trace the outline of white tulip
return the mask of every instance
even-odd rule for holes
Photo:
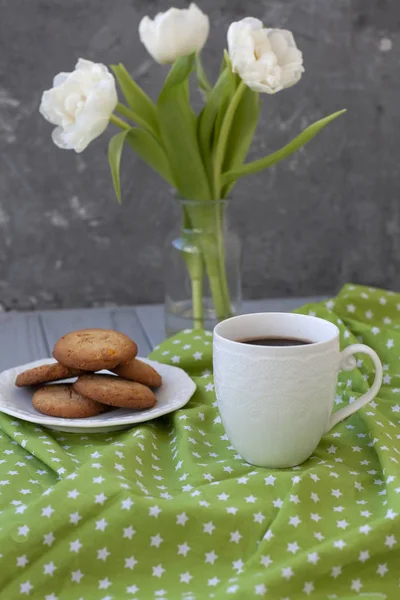
[[[140,39],[156,62],[163,64],[171,64],[179,57],[186,56],[195,51],[200,52],[207,41],[210,27],[209,18],[195,4],[191,3],[188,9],[171,8],[166,13],[158,13],[153,20],[146,16],[141,20],[139,27]]]
[[[59,73],[54,79],[52,88],[43,93],[39,110],[46,120],[57,126],[52,133],[53,142],[59,147],[65,149],[73,149],[78,153],[83,151],[90,142],[102,134],[107,127],[111,116],[118,101],[115,82],[114,78],[105,65],[96,63],[83,59],[79,59],[74,71],[70,73]]]
[[[302,53],[297,47],[292,33],[287,30],[264,28],[260,20],[253,18],[246,18],[241,21],[232,23],[228,32],[228,49],[233,71],[238,74],[247,86],[257,92],[273,94],[296,84],[300,79],[304,70]]]

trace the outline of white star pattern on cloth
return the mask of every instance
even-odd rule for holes
[[[193,578],[189,571],[184,573],[180,574],[180,582],[183,583],[190,583],[190,582]]]
[[[26,525],[24,525],[18,528],[18,535],[26,537],[30,530],[30,528]]]
[[[171,362],[175,364],[179,364],[180,362],[180,357],[176,355],[171,358]]]
[[[128,593],[133,595],[135,594],[141,589],[136,586],[137,585],[133,585],[126,587],[127,594]]]
[[[346,529],[349,525],[349,524],[346,520],[342,519],[344,520],[338,520],[337,523],[337,527],[342,529]]]
[[[68,492],[67,494],[68,498],[72,499],[76,499],[80,494],[81,493],[77,491],[79,490],[74,489],[74,490]]]
[[[261,524],[265,518],[265,517],[262,513],[258,512],[253,515],[254,521],[254,522],[259,523]]]
[[[69,522],[76,525],[82,518],[78,512],[75,512],[70,514]]]
[[[159,548],[164,539],[158,534],[156,536],[152,536],[151,539],[151,544],[149,545]]]
[[[54,536],[53,532],[48,533],[50,534],[45,534],[43,538],[43,543],[48,546],[51,546],[55,540],[55,536]]]
[[[71,581],[76,583],[80,583],[81,579],[83,578],[83,574],[80,570],[76,570],[71,573]]]
[[[389,570],[386,563],[384,564],[379,564],[377,570],[377,574],[379,574],[382,578]]]
[[[96,495],[95,496],[95,503],[103,505],[106,500],[107,500],[107,496],[103,493]]]
[[[189,545],[185,542],[184,544],[178,545],[178,554],[181,555],[186,556],[187,554],[190,550],[191,549]]]
[[[160,508],[157,505],[155,506],[150,507],[149,512],[149,516],[156,517],[154,518],[158,518],[159,514],[162,512]]]
[[[308,559],[307,557],[308,562],[315,565],[319,560],[319,556],[317,552],[313,552],[308,554]]]
[[[20,593],[23,594],[29,595],[32,590],[33,590],[33,586],[31,584],[29,580],[25,582],[20,584]]]
[[[276,508],[282,508],[283,504],[284,504],[282,499],[279,498],[273,501],[273,506]]]
[[[295,554],[296,554],[296,552],[300,550],[300,547],[297,542],[292,542],[294,543],[289,543],[287,546],[287,551],[292,553]]]
[[[271,556],[266,555],[261,557],[260,562],[264,567],[269,567],[273,562],[270,557]]]
[[[29,562],[26,556],[27,555],[23,555],[19,557],[17,557],[17,567],[22,567],[24,568]]]
[[[258,499],[252,495],[251,495],[247,497],[245,497],[246,504],[247,503],[253,503]]]
[[[138,562],[135,558],[136,557],[132,556],[125,559],[125,563],[124,567],[129,569],[132,570],[133,570],[135,566]]]
[[[257,584],[254,589],[255,594],[258,596],[265,596],[267,592],[267,588],[266,588],[265,584],[261,583],[263,584]]]
[[[131,527],[133,526],[128,526],[130,527],[124,528],[123,533],[123,537],[125,538],[132,539],[133,535],[137,534],[136,533],[136,531]]]
[[[54,509],[50,505],[42,509],[41,513],[42,517],[47,517],[49,518],[54,513]]]
[[[58,600],[58,598],[55,594],[51,593],[51,594],[45,596],[45,600]]]
[[[53,562],[51,562],[44,565],[43,572],[46,575],[50,575],[52,576],[57,567],[55,566]]]
[[[236,561],[233,561],[232,565],[235,570],[239,573],[243,572],[244,562],[241,560],[243,559],[240,559]]]
[[[183,513],[177,515],[176,525],[177,524],[184,526],[188,520],[187,514],[183,512]]]
[[[289,580],[294,575],[293,570],[291,567],[283,567],[281,571],[282,577],[287,580]]]
[[[335,540],[333,544],[335,548],[342,549],[346,546],[346,543],[342,540],[337,540],[336,542]]]
[[[358,592],[362,589],[363,585],[360,580],[361,579],[355,579],[357,580],[352,580],[351,589],[352,590]]]
[[[70,542],[70,551],[73,552],[78,553],[82,547],[82,545],[79,539],[72,542]]]
[[[97,521],[96,522],[96,528],[94,529],[101,531],[105,531],[106,527],[108,526],[108,522],[103,518]]]
[[[207,553],[205,553],[205,563],[209,563],[213,565],[216,560],[217,560],[218,556],[214,551],[213,549],[211,552]]]
[[[303,592],[308,595],[312,593],[314,590],[314,586],[313,582],[305,582],[303,589]]]
[[[332,568],[331,575],[334,579],[335,578],[339,577],[341,575],[342,571],[342,567],[340,566],[335,566]]]
[[[300,518],[298,516],[294,516],[289,518],[289,524],[292,525],[297,528],[297,527],[301,522]]]
[[[106,547],[103,548],[97,551],[97,559],[100,560],[106,561],[108,557],[109,555],[110,557],[110,552],[108,551]]]
[[[238,532],[240,531],[230,532],[230,542],[235,543],[239,543],[241,538],[244,537]]]
[[[203,526],[203,532],[211,535],[215,529],[216,528],[212,522],[211,521],[207,523],[204,523]]]
[[[390,548],[394,547],[397,543],[397,541],[394,535],[390,535],[392,536],[386,536],[385,543],[386,546]]]
[[[372,528],[367,524],[359,527],[359,532],[364,534],[368,534],[371,530]]]
[[[134,503],[131,499],[132,498],[128,498],[128,499],[122,501],[121,506],[122,509],[125,510],[130,510]]]
[[[265,478],[265,484],[270,486],[274,486],[275,485],[276,477],[275,477],[271,475]]]
[[[370,558],[369,552],[367,551],[361,551],[359,557],[360,562],[364,562]]]
[[[153,566],[152,571],[153,578],[154,577],[160,578],[163,574],[165,571],[165,570],[160,563],[159,565],[155,566]]]
[[[108,578],[104,578],[106,579],[99,580],[99,584],[98,588],[101,589],[107,589],[112,585]]]

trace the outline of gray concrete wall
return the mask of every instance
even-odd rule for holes
[[[393,288],[399,288],[400,250],[399,155],[400,134],[400,35],[400,2],[396,0],[199,0],[198,4],[209,14],[214,25],[204,57],[210,71],[217,72],[229,22],[251,15],[260,18],[270,26],[292,29],[304,54],[306,73],[300,84],[275,96],[265,96],[263,115],[251,155],[255,158],[281,146],[309,122],[345,106],[349,111],[295,157],[264,173],[241,182],[237,187],[231,209],[232,219],[244,242],[244,285],[247,298],[335,292],[342,283],[348,280]],[[107,134],[94,143],[81,155],[56,149],[50,138],[51,128],[37,112],[42,90],[50,87],[54,73],[71,70],[78,56],[106,63],[122,61],[154,98],[158,93],[166,71],[152,62],[138,40],[137,27],[142,15],[168,9],[169,0],[0,0],[0,304],[6,308],[44,308],[161,301],[163,293],[163,241],[178,218],[165,185],[128,150],[123,163],[123,204],[120,208],[114,198],[106,159]],[[188,3],[177,0],[173,4],[182,7]]]

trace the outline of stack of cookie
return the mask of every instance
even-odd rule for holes
[[[15,383],[18,387],[33,386],[52,383],[36,389],[32,400],[34,408],[44,414],[55,417],[70,418],[89,418],[116,407],[137,410],[149,409],[157,403],[152,389],[162,385],[161,376],[149,365],[137,359],[137,345],[126,335],[113,330],[95,329],[86,329],[69,333],[58,340],[53,350],[53,355],[57,362],[28,370],[18,375]],[[73,383],[56,384],[52,382],[77,377]],[[100,374],[96,372],[106,369],[115,375]]]

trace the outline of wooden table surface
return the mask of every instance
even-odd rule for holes
[[[70,331],[79,329],[96,327],[120,330],[130,336],[138,344],[140,356],[147,356],[153,348],[165,339],[163,306],[159,305],[145,305],[133,307],[54,310],[35,312],[16,312],[0,313],[0,371],[32,361],[51,356],[51,351],[58,338]],[[243,312],[264,312],[269,311],[280,312],[288,312],[304,304],[325,299],[321,297],[308,297],[304,298],[290,298],[249,301],[244,303]]]

